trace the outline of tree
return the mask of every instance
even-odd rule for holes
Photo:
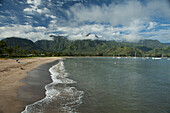
[[[8,52],[8,57],[10,57],[12,55],[13,51],[14,51],[12,47],[8,47],[7,49],[6,47],[7,54]]]
[[[3,54],[4,50],[7,46],[4,40],[1,40],[0,43],[0,54]]]
[[[4,40],[1,40],[0,43],[0,49],[2,49],[6,47],[7,46]]]

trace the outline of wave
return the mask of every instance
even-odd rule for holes
[[[49,70],[51,74],[52,83],[48,84],[45,86],[46,92],[46,97],[32,104],[26,106],[25,110],[21,113],[58,113],[76,113],[79,111],[76,111],[76,106],[80,105],[82,103],[82,99],[84,92],[82,91],[78,91],[75,87],[71,87],[67,85],[70,84],[77,83],[71,79],[65,78],[68,77],[68,73],[66,73],[66,72],[63,61],[59,61],[59,63],[51,67]]]

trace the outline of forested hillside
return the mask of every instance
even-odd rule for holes
[[[38,56],[44,55],[45,56],[96,56],[134,56],[135,54],[139,57],[146,56],[160,56],[164,53],[164,56],[170,56],[170,45],[161,43],[159,41],[155,40],[142,40],[137,43],[118,42],[114,41],[94,40],[76,40],[72,41],[63,36],[57,36],[51,35],[52,38],[53,36],[53,40],[39,40],[35,42],[32,42],[31,40],[20,38],[15,37],[7,38],[1,41],[1,42],[5,43],[8,48],[13,48],[13,55],[16,56],[18,55],[21,56],[33,55]],[[1,48],[1,54],[8,53],[8,51],[3,48]]]

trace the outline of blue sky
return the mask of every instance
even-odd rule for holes
[[[121,41],[136,42],[143,39],[155,39],[161,42],[166,43],[170,43],[170,0],[56,0],[0,0],[0,38],[11,37],[13,36],[26,38],[30,39],[34,41],[42,39],[50,40],[52,38],[48,35],[62,35],[68,37],[68,39],[73,40],[89,39],[96,40],[95,34],[102,40],[114,40]],[[89,33],[92,33],[87,37],[85,36]]]

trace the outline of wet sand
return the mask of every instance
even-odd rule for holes
[[[28,73],[28,76],[23,79],[22,82],[26,83],[26,85],[22,86],[18,89],[18,99],[22,101],[24,104],[28,105],[33,103],[44,98],[45,96],[45,86],[50,83],[52,82],[49,70],[49,68],[58,63],[58,60],[53,62],[45,64],[44,64],[34,69]]]
[[[55,61],[55,60],[62,59],[59,57],[46,57],[42,58],[38,57],[39,58],[27,58],[19,59],[20,64],[14,59],[0,59],[0,113],[17,113],[21,112],[27,103],[27,102],[22,101],[22,99],[17,98],[17,91],[19,95],[19,93],[18,88],[24,85],[25,85],[25,83],[20,81],[23,79],[27,76],[28,76],[28,72],[43,64]]]

